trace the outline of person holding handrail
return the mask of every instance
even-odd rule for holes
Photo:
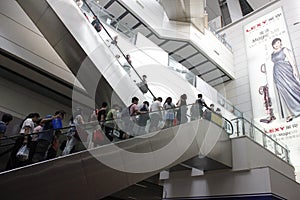
[[[161,111],[162,109],[161,102],[162,104],[162,99],[161,97],[157,97],[154,102],[151,104],[150,109],[150,123],[149,132],[152,132],[157,130],[158,128],[159,121],[162,120],[162,115]]]
[[[187,96],[188,95],[185,94],[181,95],[179,100],[176,104],[176,105],[178,108],[176,117],[177,121],[177,125],[178,124],[184,123],[188,121],[188,119],[186,115],[187,115],[187,109],[188,111],[187,104]]]
[[[61,122],[64,118],[66,112],[62,110],[57,110],[54,115],[47,115],[47,117],[42,120],[41,123],[44,124],[43,131],[39,134],[36,149],[32,159],[32,162],[38,162],[47,159],[47,152],[49,153],[48,151],[56,140],[56,135],[55,137],[56,132],[55,128],[63,128],[61,127],[54,127],[55,123],[54,122]]]
[[[175,106],[173,102],[172,104],[172,99],[171,97],[167,97],[163,106],[163,108],[165,111],[165,128],[168,128],[172,126],[174,121],[175,115],[175,109],[174,111]]]
[[[23,121],[21,124],[20,129],[20,135],[17,139],[14,146],[9,160],[6,167],[6,170],[9,170],[15,168],[24,166],[28,164],[29,162],[29,160],[28,159],[24,160],[21,160],[16,157],[18,156],[16,156],[20,148],[24,145],[25,145],[29,148],[31,141],[31,133],[32,135],[34,129],[35,123],[36,122],[39,120],[40,116],[38,113],[30,113]]]

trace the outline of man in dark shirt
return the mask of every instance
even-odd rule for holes
[[[102,28],[100,22],[99,24],[99,19],[98,18],[94,16],[94,18],[92,19],[94,19],[91,24],[92,24],[97,32],[100,32]]]

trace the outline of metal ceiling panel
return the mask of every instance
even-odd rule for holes
[[[133,16],[131,14],[127,14],[124,18],[120,20],[121,23],[131,28],[136,25],[139,21]]]
[[[132,31],[136,32],[135,33],[139,32],[145,36],[146,35],[150,34],[152,32],[142,24],[140,25]]]
[[[189,68],[193,67],[193,65],[189,62],[186,60],[180,63],[187,68]],[[189,69],[187,69],[187,70],[188,70]]]
[[[202,74],[212,70],[217,68],[216,67],[215,65],[214,65],[210,62],[205,62],[205,63],[199,66],[192,70],[193,72],[195,71],[199,73],[197,74]]]
[[[165,44],[160,47],[169,52],[172,52],[180,47],[183,47],[181,46],[186,45],[186,42],[174,41],[170,41]]]
[[[213,87],[214,86],[221,84],[230,80],[231,79],[227,76],[222,76],[224,77],[219,77],[218,79],[211,81],[209,81],[209,85],[210,83]]]
[[[191,54],[195,54],[197,52],[195,48],[193,46],[189,45],[175,52],[174,53],[181,56],[183,58],[189,57]]]
[[[225,74],[216,68],[216,70],[208,71],[210,72],[201,75],[202,78],[208,81],[215,79],[218,77],[220,77],[224,75]]]
[[[121,16],[125,11],[126,13],[126,11],[121,5],[116,2],[115,2],[111,4],[107,9],[109,12],[113,14],[115,18],[117,18]]]
[[[152,35],[148,38],[157,45],[158,45],[165,41],[166,40],[163,40],[159,39],[156,35]]]
[[[208,59],[205,57],[200,53],[199,53],[197,54],[196,55],[192,57],[187,60],[188,62],[195,66],[205,61],[206,60]]]
[[[99,5],[103,7],[108,4],[111,0],[100,0],[96,1]]]
[[[176,54],[174,54],[171,56],[175,61],[180,62],[178,61],[182,60],[182,57]]]

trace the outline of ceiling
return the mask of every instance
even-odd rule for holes
[[[111,17],[115,19],[124,25],[125,24],[132,31],[141,33],[157,45],[169,53],[169,55],[184,66],[213,87],[231,80],[231,78],[211,60],[195,45],[188,41],[178,40],[160,37],[153,29],[139,19],[135,14],[130,11],[123,5],[121,1],[115,0],[102,0],[97,2],[95,1],[90,1],[90,6],[95,9],[95,6],[100,6],[110,13]],[[128,29],[124,29],[124,33],[128,32]],[[113,27],[117,24],[112,23]]]

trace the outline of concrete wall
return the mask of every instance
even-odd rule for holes
[[[255,168],[265,167],[269,167],[283,174],[291,179],[295,180],[294,167],[287,163],[259,144],[255,142],[246,136],[232,138],[232,144],[233,166],[233,170],[237,171],[242,170],[249,170]]]
[[[273,195],[292,200],[298,200],[298,197],[300,189],[300,185],[294,181],[285,177],[280,173],[270,168],[257,168],[249,170],[234,172],[229,170],[227,171],[214,171],[206,173],[202,176],[194,177],[191,176],[191,171],[179,171],[170,173],[170,178],[164,181],[164,198],[167,199],[209,199],[209,197],[218,197],[218,199],[244,199],[241,197],[247,197],[253,199],[256,197],[259,199],[264,197]]]

